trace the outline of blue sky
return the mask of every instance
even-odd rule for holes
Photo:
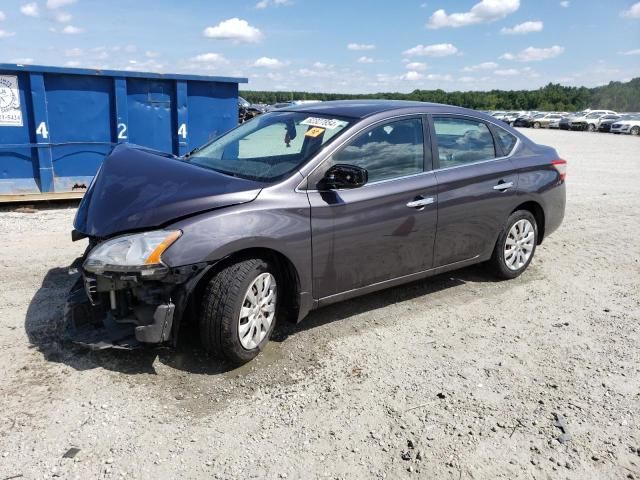
[[[242,1],[190,0],[175,1],[159,0],[0,0],[0,63],[26,63],[47,65],[240,76],[249,77],[248,89],[300,90],[355,93],[423,89],[467,90],[536,88],[549,82],[591,86],[640,76],[640,2],[633,0],[472,0],[446,1],[380,0],[356,1],[264,0]]]

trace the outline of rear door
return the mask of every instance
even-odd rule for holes
[[[489,125],[482,120],[467,116],[443,115],[433,115],[432,120],[432,137],[436,178],[438,183],[438,223],[435,250],[434,267],[443,266],[481,257],[490,254],[499,233],[516,199],[518,176],[513,164],[505,153],[513,150],[517,141],[515,137],[499,127],[491,127],[504,138],[495,139]]]
[[[314,298],[322,298],[427,269],[432,266],[437,214],[436,182],[431,167],[431,147],[424,142],[426,124],[420,116],[379,123],[355,137],[339,149],[308,178],[308,195],[311,207],[313,254]],[[369,176],[368,184],[358,188],[327,191],[313,191],[327,169],[336,164],[354,165],[367,169]]]

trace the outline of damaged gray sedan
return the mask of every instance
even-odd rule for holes
[[[128,145],[118,145],[104,161],[78,208],[71,239],[88,239],[88,249],[75,265],[80,274],[66,302],[66,335],[71,341],[92,348],[131,348],[151,344],[175,345],[186,322],[196,323],[204,349],[238,364],[251,360],[265,347],[277,321],[301,321],[311,310],[338,301],[485,261],[498,278],[511,279],[523,273],[532,261],[537,246],[561,224],[564,215],[566,162],[552,148],[535,144],[520,133],[486,115],[461,108],[414,102],[380,101],[348,101],[286,107],[251,120],[182,158]]]

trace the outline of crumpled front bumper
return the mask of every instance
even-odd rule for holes
[[[144,278],[139,275],[123,273],[108,273],[97,275],[79,270],[80,275],[67,296],[65,308],[64,337],[67,341],[95,350],[111,348],[126,349],[134,349],[146,344],[162,344],[176,339],[177,330],[189,296],[197,281],[207,269],[205,264],[176,269],[158,278]]]

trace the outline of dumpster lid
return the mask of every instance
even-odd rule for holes
[[[82,75],[119,77],[138,78],[143,78],[167,80],[201,81],[206,82],[239,83],[248,83],[248,79],[241,77],[211,76],[180,74],[170,74],[147,72],[116,70],[110,70],[48,66],[0,63],[0,71],[21,71],[39,73]]]

